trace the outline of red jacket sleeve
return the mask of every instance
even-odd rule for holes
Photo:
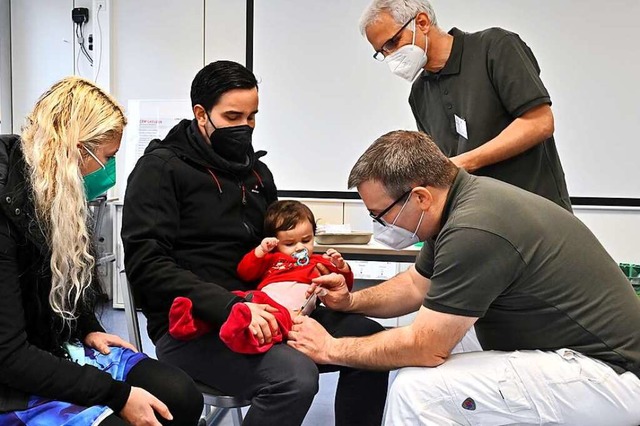
[[[255,255],[255,249],[253,249],[248,253],[246,254],[237,266],[237,272],[240,279],[247,282],[262,280],[272,263],[273,253],[267,253],[264,257],[260,258]]]

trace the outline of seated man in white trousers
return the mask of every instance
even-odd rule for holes
[[[376,369],[401,368],[388,396],[386,425],[503,425],[507,424],[640,425],[640,300],[619,268],[591,232],[572,214],[546,199],[497,180],[473,176],[451,163],[425,134],[400,130],[380,137],[358,160],[349,177],[349,187],[356,187],[375,221],[374,230],[377,239],[399,249],[420,240],[426,242],[411,269],[377,286],[349,294],[342,276],[332,274],[314,280],[329,292],[320,299],[332,309],[381,317],[392,317],[419,310],[413,324],[361,338],[332,338],[318,323],[307,317],[296,318],[289,344],[321,363]],[[472,326],[484,351],[451,355],[452,350]]]

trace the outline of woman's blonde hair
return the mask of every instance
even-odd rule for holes
[[[95,263],[89,229],[89,213],[80,166],[84,159],[79,143],[94,153],[101,144],[121,137],[126,121],[124,111],[113,98],[87,80],[75,77],[68,77],[53,85],[37,102],[22,131],[22,147],[29,174],[37,221],[47,240],[51,253],[50,265],[52,278],[49,303],[53,311],[67,323],[77,319],[79,305],[92,282]]]

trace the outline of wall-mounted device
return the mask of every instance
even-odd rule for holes
[[[87,60],[90,66],[93,66],[93,60],[89,54],[85,42],[84,26],[86,25],[89,19],[89,9],[80,7],[72,9],[72,21],[74,22],[76,38],[79,48],[79,53],[82,53]],[[93,51],[93,37],[90,33],[88,43],[88,49]]]
[[[80,7],[81,8],[73,8],[72,11],[72,19],[74,23],[78,25],[82,25],[88,22],[89,18],[89,9]]]

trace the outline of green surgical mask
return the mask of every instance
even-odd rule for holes
[[[88,149],[82,145],[85,149],[101,166],[101,168],[84,176],[84,183],[86,198],[90,201],[103,194],[109,189],[115,185],[116,181],[116,166],[115,157],[110,157],[105,165]]]

